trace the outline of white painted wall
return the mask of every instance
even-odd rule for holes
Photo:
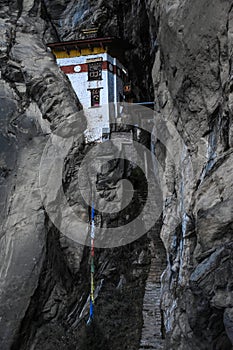
[[[110,117],[110,113],[108,105],[111,102],[119,102],[119,98],[120,92],[123,96],[123,82],[121,78],[107,70],[102,70],[102,80],[88,81],[88,73],[86,72],[67,74],[74,90],[84,108],[87,121],[87,129],[85,133],[88,142],[99,140],[102,138],[102,128],[109,128]],[[87,63],[87,59],[100,58],[120,68],[124,68],[120,62],[106,53],[98,54],[78,57],[57,59],[58,66],[66,66],[83,64]],[[101,88],[100,95],[100,107],[91,107],[91,92],[87,89],[93,89],[95,88]],[[115,111],[115,115],[117,115],[117,111]]]

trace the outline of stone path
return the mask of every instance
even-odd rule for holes
[[[144,323],[143,327],[142,332],[141,342],[139,350],[143,350],[147,349],[156,350],[163,349],[163,342],[161,329],[162,327],[162,322],[160,306],[160,287],[161,289],[160,277],[165,268],[166,262],[163,244],[159,236],[156,240],[152,241],[150,245],[151,251],[151,266],[146,285],[143,307],[143,319]]]

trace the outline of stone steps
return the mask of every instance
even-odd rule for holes
[[[159,236],[157,239],[150,243],[151,255],[151,265],[146,284],[143,306],[143,322],[144,322],[139,350],[144,350],[148,349],[153,350],[158,350],[163,349],[163,341],[161,331],[162,325],[160,304],[160,300],[161,284],[160,279],[161,275],[164,270],[166,262],[164,256],[164,249],[163,244]]]

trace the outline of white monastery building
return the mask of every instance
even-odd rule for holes
[[[124,42],[118,39],[109,37],[105,38],[90,37],[75,41],[63,42],[48,44],[55,56],[57,63],[63,72],[67,75],[76,94],[84,108],[87,119],[88,127],[85,134],[88,142],[93,141],[101,141],[110,131],[110,120],[117,117],[119,112],[116,105],[109,106],[109,104],[124,101],[124,86],[128,79],[128,75],[127,71],[121,63],[124,50]]]

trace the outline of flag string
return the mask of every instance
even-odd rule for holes
[[[94,305],[95,301],[94,294],[95,290],[94,279],[95,267],[94,263],[95,253],[95,244],[94,246],[95,240],[95,213],[94,204],[92,204],[91,217],[91,272],[91,282],[90,299],[90,303],[89,318],[87,322],[87,323],[89,326],[92,322],[94,318]]]

